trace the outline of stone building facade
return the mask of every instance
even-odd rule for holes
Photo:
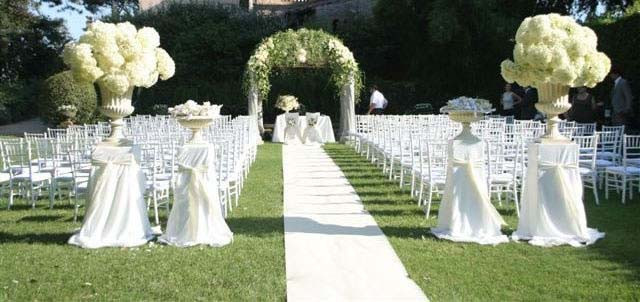
[[[303,12],[312,12],[316,17],[325,18],[331,18],[335,17],[342,18],[349,14],[359,14],[370,15],[374,4],[375,0],[139,0],[141,10],[147,10],[165,3],[172,2],[190,2],[194,1],[198,3],[208,2],[214,4],[219,4],[247,8],[250,10],[257,10],[269,14],[287,14]]]

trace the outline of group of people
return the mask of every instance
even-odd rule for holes
[[[633,96],[628,82],[622,76],[620,70],[614,67],[609,74],[609,78],[614,82],[611,94],[611,109],[605,109],[604,102],[595,98],[588,90],[587,87],[578,87],[576,92],[570,99],[572,106],[570,110],[564,114],[564,118],[581,123],[595,123],[604,124],[607,118],[611,118],[611,124],[616,126],[629,124],[632,113],[632,104]],[[539,120],[544,119],[544,115],[536,110],[535,104],[538,100],[536,88],[528,87],[523,88],[507,83],[501,98],[502,114],[506,116],[513,116],[517,119],[526,120]]]

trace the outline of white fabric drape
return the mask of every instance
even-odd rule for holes
[[[501,233],[501,227],[505,222],[491,203],[488,192],[484,162],[484,143],[481,141],[469,144],[459,140],[451,140],[448,147],[448,167],[445,190],[438,215],[438,226],[430,231],[438,238],[461,242],[473,242],[481,244],[490,244],[495,245],[501,243],[508,242],[508,237]]]
[[[311,145],[320,145],[324,144],[323,137],[317,127],[318,122],[320,117],[320,113],[306,113],[305,117],[306,119],[306,127],[303,132],[302,140],[304,144]]]
[[[321,115],[318,119],[318,123],[315,126],[321,138],[324,143],[332,143],[336,141],[331,120],[328,116]],[[286,125],[285,113],[277,116],[273,132],[272,142],[276,142],[283,143],[285,137],[284,132]],[[299,118],[298,126],[300,130],[301,128],[301,133],[305,133],[304,132],[308,126],[308,124],[305,116]]]
[[[605,234],[587,227],[587,221],[582,200],[583,188],[578,165],[579,148],[577,144],[557,144],[553,145],[537,144],[529,144],[529,163],[523,190],[522,208],[518,228],[511,237],[515,240],[530,240],[529,244],[541,246],[551,246],[565,244],[580,246],[584,243],[588,245],[605,236]]]
[[[178,163],[179,169],[175,192],[175,202],[170,214],[165,234],[158,240],[174,246],[184,247],[202,244],[218,247],[232,243],[233,235],[224,219],[222,206],[219,199],[215,165],[215,150],[213,146],[207,145],[184,145],[178,156]]]
[[[90,181],[88,187],[88,198],[86,212],[81,229],[69,239],[68,243],[85,248],[118,247],[130,247],[142,245],[153,238],[147,212],[147,207],[144,200],[145,178],[138,164],[140,157],[140,149],[136,147],[114,147],[98,146],[92,155],[92,168]]]

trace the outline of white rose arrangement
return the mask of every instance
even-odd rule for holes
[[[592,87],[603,80],[609,71],[611,64],[610,59],[603,53],[597,51],[597,36],[590,28],[577,24],[571,17],[554,14],[533,16],[524,19],[516,33],[516,43],[513,53],[514,61],[506,60],[501,63],[501,72],[504,79],[508,82],[516,82],[523,86],[532,86],[536,87],[544,83],[551,83],[573,87],[585,86]]]
[[[66,45],[63,52],[63,59],[66,65],[70,67],[77,80],[91,83],[96,82],[102,87],[117,95],[121,95],[135,86],[148,88],[154,85],[158,80],[167,80],[175,74],[175,63],[166,51],[160,47],[160,36],[154,28],[144,27],[139,30],[129,22],[114,24],[97,21],[89,25],[85,33],[80,37],[78,42],[73,42]]]
[[[76,106],[71,104],[72,105],[62,105],[56,108],[60,112],[76,112],[77,110]]]
[[[284,96],[279,96],[279,97],[275,105],[275,107],[287,112],[293,110],[298,109],[300,106],[296,97],[289,95],[282,95]]]
[[[494,111],[491,102],[485,99],[473,98],[463,96],[448,101],[446,106],[443,107],[439,110],[443,113],[446,113],[454,111],[466,111],[473,112],[488,113]]]
[[[219,116],[222,105],[213,105],[209,102],[204,102],[202,106],[192,100],[189,100],[183,104],[172,107],[168,109],[170,115],[176,118],[183,118],[190,119],[196,117],[215,117]]]

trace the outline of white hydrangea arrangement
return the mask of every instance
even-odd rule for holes
[[[170,115],[176,118],[186,118],[188,119],[196,117],[216,117],[220,115],[220,111],[223,105],[213,105],[209,102],[204,102],[203,105],[200,105],[196,102],[192,100],[189,100],[183,104],[172,107],[167,109]]]
[[[72,105],[68,105],[67,104],[59,106],[58,105],[57,110],[60,112],[76,112],[77,110],[76,106],[71,104]]]
[[[485,99],[473,98],[463,96],[448,101],[446,106],[443,107],[439,110],[443,113],[446,113],[456,111],[464,111],[473,112],[488,113],[494,111],[491,102]]]
[[[291,95],[283,95],[278,97],[278,99],[275,105],[275,107],[287,112],[293,110],[298,109],[300,106],[296,97]]]
[[[154,85],[159,79],[166,80],[172,77],[175,72],[175,63],[167,52],[160,47],[160,37],[156,30],[150,27],[144,27],[139,30],[129,22],[114,24],[97,21],[90,24],[84,34],[80,37],[78,42],[72,42],[66,45],[63,52],[63,59],[66,65],[70,67],[77,80],[91,83],[96,82],[103,88],[107,89],[115,95],[122,95],[135,86],[148,88]]]
[[[537,87],[545,82],[573,87],[585,86],[592,87],[603,80],[609,71],[611,64],[610,59],[603,53],[597,51],[597,36],[590,28],[577,24],[571,17],[554,14],[527,17],[521,24],[516,33],[516,43],[513,53],[514,61],[506,60],[501,63],[501,72],[504,79],[508,82],[516,82],[523,86],[532,86]]]

